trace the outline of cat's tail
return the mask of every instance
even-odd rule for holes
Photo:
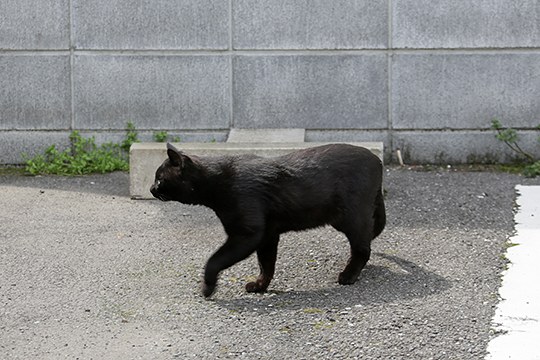
[[[386,215],[384,202],[384,198],[383,194],[382,189],[379,189],[376,196],[375,200],[374,213],[373,215],[374,219],[373,238],[376,238],[383,230],[385,226],[386,222]]]

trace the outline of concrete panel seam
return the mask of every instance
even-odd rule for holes
[[[118,56],[152,56],[161,55],[166,56],[187,55],[191,55],[195,56],[200,55],[241,55],[245,56],[252,55],[256,56],[261,55],[268,56],[277,55],[286,55],[290,56],[299,55],[356,55],[383,54],[388,52],[388,49],[333,50],[317,49],[297,49],[293,50],[285,49],[257,50],[187,50],[137,49],[124,50],[108,49],[104,50],[96,49],[75,49],[75,53],[79,55],[92,55],[101,56],[105,55]]]
[[[71,51],[64,49],[52,49],[42,50],[38,49],[32,50],[24,49],[26,50],[12,50],[0,49],[0,56],[54,56],[69,55]]]
[[[485,128],[431,128],[401,128],[393,129],[393,133],[397,134],[401,133],[414,132],[429,134],[430,133],[439,133],[443,132],[446,133],[469,132],[477,132],[486,133],[491,132],[495,137],[496,131],[490,128],[490,123],[487,123]],[[538,129],[534,128],[527,127],[511,126],[511,128],[517,131],[523,131],[538,132]]]
[[[389,135],[388,139],[390,149],[393,149],[393,136],[392,134],[393,128],[392,95],[392,86],[393,80],[392,63],[393,55],[392,57],[393,43],[393,5],[392,0],[388,0],[388,46],[389,50],[387,54],[387,103],[388,129]]]
[[[422,54],[420,55],[429,54],[465,54],[502,54],[525,53],[536,53],[540,51],[540,47],[535,47],[533,48],[421,48],[391,49],[392,53],[401,55],[408,54]]]
[[[233,56],[229,56],[229,107],[230,105],[229,114],[229,126],[230,128],[234,128],[235,123],[234,118],[235,114],[234,113],[234,81]]]
[[[233,47],[233,39],[234,31],[233,26],[234,22],[233,15],[233,0],[229,0],[228,5],[228,12],[229,10],[228,19],[229,22],[228,27],[228,37],[229,35],[228,43],[229,65],[229,107],[230,105],[229,114],[229,127],[233,129],[235,125],[234,116],[234,81],[233,58],[234,50]]]
[[[228,24],[228,37],[229,35],[228,44],[228,50],[231,51],[233,50],[233,43],[234,29],[233,8],[233,0],[229,0],[228,5],[228,12],[229,10],[228,19],[229,23]]]
[[[388,19],[387,17],[388,23],[388,41],[388,48],[391,49],[393,48],[393,5],[392,0],[388,0]]]
[[[64,132],[68,132],[71,130],[67,128],[59,128],[37,129],[29,129],[7,128],[5,129],[1,129],[0,131],[0,135],[10,133],[14,134],[19,133],[51,133]]]
[[[73,15],[73,0],[69,0],[69,35],[70,69],[70,89],[71,111],[70,118],[71,124],[71,129],[74,129],[75,125],[75,105],[74,82],[74,33],[73,20],[74,22]]]
[[[263,56],[278,56],[282,55],[293,56],[311,55],[324,56],[355,55],[379,55],[383,54],[402,55],[422,55],[437,54],[444,55],[491,54],[495,55],[506,54],[540,54],[540,47],[537,48],[484,48],[468,49],[464,48],[448,49],[427,49],[421,48],[417,49],[413,48],[401,49],[360,49],[335,50],[313,49],[295,50],[283,49],[261,50],[163,50],[159,49],[153,50],[144,49],[138,50],[111,50],[89,49],[48,49],[44,50],[38,49],[26,49],[22,50],[0,49],[0,55],[4,56],[39,55],[69,55],[72,51],[75,55],[100,56],[106,55],[117,56],[183,56],[220,55]]]
[[[385,127],[383,128],[372,127],[368,128],[320,128],[314,127],[312,128],[306,129],[306,131],[337,131],[341,132],[346,131],[359,131],[368,133],[370,132],[374,132],[388,131],[388,128]]]

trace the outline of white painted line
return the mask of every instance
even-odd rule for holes
[[[492,339],[488,345],[488,354],[486,359],[491,360],[513,359],[522,360],[540,360],[540,186],[523,186],[519,185],[515,188],[519,194],[517,201],[519,208],[515,216],[516,227],[516,233],[510,240],[511,244],[518,244],[508,248],[506,255],[510,262],[508,269],[503,272],[502,284],[499,293],[502,300],[497,307],[493,321],[495,329],[504,333]]]

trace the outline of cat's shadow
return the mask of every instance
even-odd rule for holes
[[[452,285],[450,281],[432,271],[428,270],[400,257],[379,253],[375,255],[396,266],[367,265],[356,284],[349,286],[341,286],[336,283],[334,286],[310,290],[295,290],[281,291],[271,290],[266,294],[245,294],[227,299],[223,298],[214,300],[218,306],[237,312],[245,312],[270,313],[281,309],[310,311],[327,310],[358,307],[380,303],[397,303],[417,298],[422,298],[448,290]]]

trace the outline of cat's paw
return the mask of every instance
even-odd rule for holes
[[[246,284],[246,291],[250,293],[261,293],[266,291],[267,287],[263,287],[262,285],[257,282],[250,282]]]
[[[338,279],[338,283],[342,285],[351,285],[355,283],[358,277],[358,276],[347,274],[349,273],[343,272],[341,274],[340,272]]]
[[[203,285],[202,292],[205,298],[207,298],[211,296],[214,293],[216,286],[215,284],[212,285],[204,283]]]

